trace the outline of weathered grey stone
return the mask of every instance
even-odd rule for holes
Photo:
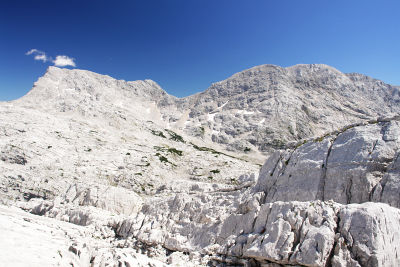
[[[400,211],[397,209],[384,204],[372,203],[365,203],[360,205],[353,204],[345,206],[341,209],[339,214],[340,220],[338,231],[341,237],[338,240],[335,250],[335,255],[333,259],[333,266],[397,266],[400,264],[399,241],[400,235],[397,229],[400,221]]]
[[[224,81],[214,84],[205,92],[182,99],[169,96],[153,81],[124,82],[83,70],[65,70],[51,67],[28,95],[19,100],[0,104],[0,202],[20,207],[32,214],[0,207],[0,233],[8,238],[22,240],[17,230],[28,229],[36,239],[43,238],[47,249],[49,240],[56,237],[60,260],[55,249],[49,249],[49,263],[79,266],[162,266],[166,264],[192,266],[219,266],[230,265],[255,266],[398,266],[400,203],[399,184],[400,178],[398,153],[400,142],[399,104],[399,89],[362,75],[342,73],[326,65],[301,65],[285,68],[264,64],[237,74]],[[266,156],[258,151],[273,152],[261,169],[258,180],[254,174]],[[27,238],[27,251],[31,251],[31,240]],[[7,224],[10,218],[15,224]]]
[[[397,190],[399,186],[398,155],[400,135],[396,134],[400,129],[398,120],[393,119],[378,123],[372,122],[368,124],[343,129],[336,134],[312,140],[300,145],[296,148],[283,152],[277,152],[270,157],[261,170],[255,191],[264,191],[266,195],[266,202],[295,200],[299,201],[326,200],[332,200],[338,203],[346,204],[351,203],[362,203],[370,201],[384,202],[399,208],[400,196]]]

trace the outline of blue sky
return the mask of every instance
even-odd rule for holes
[[[126,80],[152,79],[159,83],[168,93],[181,97],[205,90],[211,83],[222,80],[239,71],[261,64],[274,64],[282,66],[289,66],[301,63],[322,63],[330,65],[344,72],[360,72],[392,84],[400,85],[400,1],[341,0],[302,0],[253,0],[244,1],[228,0],[210,0],[82,1],[17,1],[2,0],[0,4],[0,100],[16,99],[27,93],[37,78],[44,74],[48,66],[56,63],[57,56],[66,56],[73,59],[77,69],[84,69]],[[36,49],[45,53],[47,61],[43,62],[43,53],[25,54],[32,49]],[[34,60],[34,55],[41,56],[42,60]]]

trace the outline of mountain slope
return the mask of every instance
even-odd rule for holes
[[[187,133],[194,135],[199,133],[198,127],[203,127],[205,136],[219,143],[226,144],[229,149],[242,151],[247,148],[264,151],[271,151],[271,148],[282,148],[289,142],[313,136],[317,136],[352,123],[363,121],[381,116],[392,116],[400,111],[400,97],[398,88],[360,74],[344,74],[333,68],[325,65],[298,65],[286,68],[270,65],[262,65],[240,72],[225,80],[214,84],[204,92],[186,99],[190,111],[184,128]]]
[[[270,152],[277,148],[283,148],[290,142],[321,135],[347,125],[376,118],[393,116],[400,111],[400,94],[399,88],[360,74],[344,74],[334,68],[324,65],[300,65],[284,68],[272,65],[262,65],[237,73],[225,80],[214,84],[202,93],[179,99],[168,94],[151,80],[128,82],[86,71],[61,69],[50,67],[44,76],[37,81],[31,92],[16,102],[47,110],[67,112],[72,110],[88,116],[95,116],[99,115],[129,117],[144,121],[150,120],[163,127],[172,129],[199,138],[205,142],[220,144],[226,149],[249,154],[258,157],[257,151]]]
[[[132,192],[118,192],[119,199],[113,201],[112,190],[101,197],[109,201],[108,209],[114,212],[120,208],[117,204],[132,212],[116,217],[95,205],[98,201],[98,189],[92,188],[82,190],[78,188],[72,190],[58,200],[36,200],[20,205],[26,210],[32,213],[68,221],[87,227],[87,239],[101,236],[97,242],[87,240],[89,245],[74,237],[75,259],[88,266],[90,257],[97,263],[105,257],[97,251],[98,247],[113,254],[106,260],[111,264],[122,264],[123,255],[121,249],[141,249],[156,259],[178,266],[183,258],[187,265],[204,266],[371,266],[399,266],[400,236],[398,230],[400,218],[398,186],[400,181],[398,153],[399,145],[399,117],[389,120],[352,127],[335,134],[312,141],[287,151],[276,152],[263,166],[256,185],[251,177],[242,177],[242,185],[231,190],[203,191],[204,185],[198,184],[197,190],[176,192],[167,195],[159,194],[138,201],[138,196]]]
[[[168,95],[153,80],[126,82],[87,71],[50,68],[29,93],[21,99],[0,104],[0,204],[19,207],[32,214],[0,206],[0,221],[9,240],[23,240],[20,233],[13,230],[25,229],[32,234],[25,244],[14,245],[5,264],[15,262],[15,255],[35,255],[48,252],[52,262],[77,266],[162,266],[166,264],[192,266],[300,266],[399,266],[400,237],[397,230],[400,218],[399,177],[399,132],[399,88],[359,74],[344,74],[326,65],[299,65],[287,68],[264,64],[236,74],[201,93],[181,99]],[[47,249],[52,238],[58,239],[57,248]],[[257,173],[268,152],[272,152],[257,177]],[[35,247],[35,240],[42,238],[44,247]]]
[[[149,80],[128,82],[114,79],[110,77],[83,70],[74,70],[62,69],[55,67],[49,67],[44,76],[38,79],[31,91],[25,96],[13,103],[27,107],[43,110],[47,112],[71,112],[78,113],[83,116],[94,117],[102,115],[109,116],[123,116],[128,114],[135,119],[142,120],[152,119],[160,121],[160,114],[157,113],[156,103],[164,98],[173,99],[176,97],[170,96],[153,81]]]

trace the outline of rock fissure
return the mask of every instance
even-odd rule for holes
[[[375,142],[373,142],[372,148],[369,154],[371,156],[374,151],[375,151],[378,141],[377,139]],[[382,138],[383,140],[383,135]]]
[[[334,238],[334,242],[330,250],[328,257],[327,256],[325,267],[332,267],[332,262],[335,256],[337,256],[335,252],[339,249],[338,244],[341,233],[340,232],[340,209],[338,209],[335,214],[336,219],[335,222],[334,232],[335,236]]]
[[[267,200],[270,195],[271,191],[272,193],[271,199],[274,199],[274,197],[277,191],[276,185],[280,176],[284,175],[286,168],[290,161],[291,157],[294,152],[294,150],[289,152],[288,158],[284,161],[284,158],[280,156],[278,162],[279,164],[280,162],[282,166],[280,170],[276,173],[276,177],[273,183],[270,188],[269,187],[265,193],[266,197]],[[275,174],[275,170],[273,173],[271,173],[273,177]]]
[[[352,199],[352,190],[353,182],[353,178],[351,175],[350,179],[347,184],[345,189],[346,201],[347,204],[350,204]]]
[[[328,165],[329,156],[330,156],[332,149],[333,146],[336,138],[332,138],[331,142],[327,151],[326,157],[322,167],[322,171],[320,180],[318,188],[318,192],[316,196],[316,200],[319,199],[323,201],[325,201],[325,187],[327,175]]]
[[[301,237],[304,225],[305,224],[308,217],[308,213],[307,211],[304,217],[301,225],[299,229],[298,230],[293,232],[295,236],[292,246],[291,251],[289,255],[289,260],[291,257],[295,252],[298,246],[300,249],[301,243]],[[304,236],[304,238],[307,234],[307,231]]]

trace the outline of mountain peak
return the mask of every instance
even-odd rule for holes
[[[213,84],[202,93],[179,99],[169,95],[153,80],[144,80],[128,82],[85,70],[49,67],[45,75],[36,82],[33,89],[21,100],[22,104],[53,111],[69,111],[80,110],[82,114],[91,114],[95,115],[113,112],[122,108],[129,109],[135,117],[147,118],[145,112],[153,113],[169,127],[175,127],[194,135],[201,134],[215,142],[225,144],[232,149],[249,147],[263,151],[270,146],[276,147],[289,142],[324,133],[345,125],[394,113],[400,110],[398,105],[400,97],[399,89],[368,77],[345,74],[334,68],[324,64],[301,64],[283,68],[275,65],[265,64],[239,72],[224,80]],[[243,145],[236,144],[239,139]]]
[[[161,98],[170,97],[157,83],[151,80],[126,81],[115,79],[107,75],[98,74],[94,72],[86,70],[61,68],[50,66],[46,71],[46,73],[35,82],[33,88],[23,97],[17,101],[26,106],[36,107],[48,110],[62,111],[80,109],[96,111],[102,110],[106,113],[106,107],[112,110],[112,105],[119,106],[129,106],[136,102],[144,102],[149,101],[158,102]]]

